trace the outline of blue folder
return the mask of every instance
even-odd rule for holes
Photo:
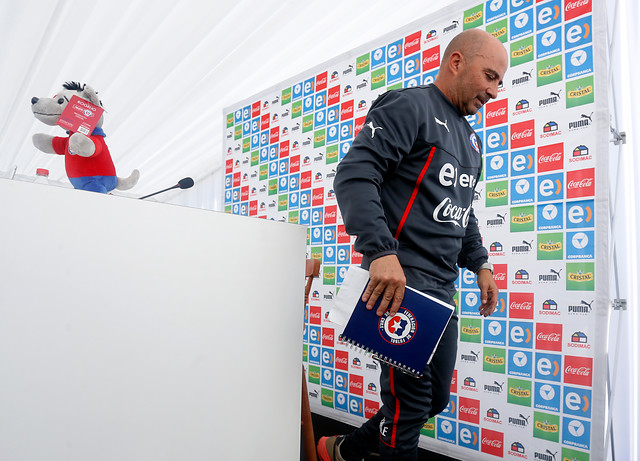
[[[391,317],[388,310],[381,318],[377,316],[376,311],[381,299],[379,299],[373,309],[368,310],[360,297],[341,336],[340,340],[373,355],[377,359],[416,377],[421,377],[425,367],[431,360],[455,308],[431,296],[407,286],[401,306],[397,313]]]

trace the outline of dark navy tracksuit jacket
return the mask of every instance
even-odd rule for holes
[[[347,233],[358,236],[354,248],[363,254],[365,268],[370,261],[386,254],[396,254],[407,273],[407,284],[423,291],[445,288],[453,294],[453,283],[458,276],[458,266],[475,271],[487,258],[472,208],[475,186],[482,171],[481,141],[466,120],[434,85],[425,87],[409,88],[385,93],[374,102],[368,114],[363,128],[354,141],[350,151],[338,166],[334,188]]]

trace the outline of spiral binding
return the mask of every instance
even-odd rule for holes
[[[422,371],[409,367],[397,361],[378,354],[370,348],[363,345],[353,340],[348,338],[341,334],[338,338],[341,341],[347,343],[352,350],[356,350],[374,358],[379,361],[387,364],[395,368],[404,373],[416,378],[421,378],[423,375]]]

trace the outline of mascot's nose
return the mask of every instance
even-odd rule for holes
[[[35,97],[34,96],[31,100],[32,105],[37,103],[39,100],[39,98]]]

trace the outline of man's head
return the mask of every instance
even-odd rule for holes
[[[459,34],[452,40],[445,50],[438,75],[434,83],[452,103],[458,108],[462,115],[473,115],[489,100],[497,97],[498,87],[503,78],[508,66],[508,54],[502,43],[490,34],[480,29],[470,29]]]

